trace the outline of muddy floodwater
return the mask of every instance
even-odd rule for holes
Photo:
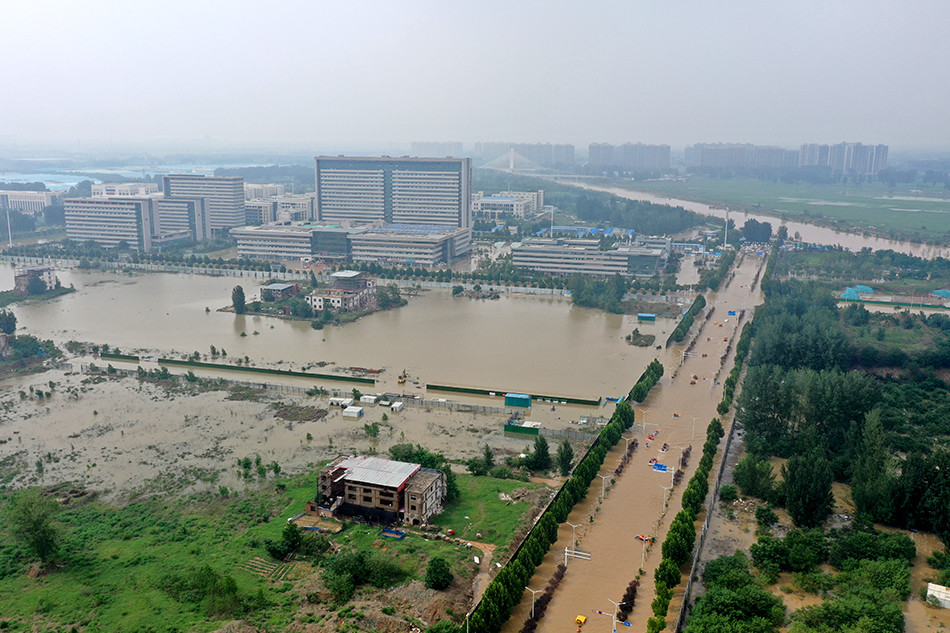
[[[419,443],[457,460],[477,456],[486,442],[501,456],[522,452],[531,439],[505,437],[502,427],[507,417],[502,394],[507,391],[592,398],[623,395],[655,356],[672,363],[672,352],[629,345],[623,338],[637,328],[663,342],[676,323],[673,318],[638,324],[636,318],[577,307],[564,297],[504,294],[497,301],[453,298],[448,290],[421,291],[403,308],[371,315],[347,325],[315,331],[308,322],[238,315],[217,310],[228,304],[236,280],[197,275],[66,270],[56,271],[63,284],[78,291],[49,301],[12,306],[23,331],[61,343],[73,340],[109,345],[124,352],[179,357],[198,351],[206,361],[229,362],[246,357],[253,366],[299,369],[338,375],[341,368],[362,367],[381,371],[374,386],[341,381],[321,381],[196,369],[197,376],[294,387],[296,392],[271,390],[257,400],[230,400],[227,389],[168,388],[127,377],[96,378],[79,370],[93,361],[103,368],[108,363],[92,358],[69,358],[70,366],[37,375],[5,379],[0,390],[0,478],[19,472],[12,485],[74,481],[121,499],[137,492],[186,492],[244,485],[235,468],[237,458],[261,456],[264,463],[277,462],[285,472],[298,472],[342,452],[384,451],[397,442]],[[347,420],[324,397],[308,397],[300,391],[316,386],[347,391],[407,393],[432,404],[408,400],[406,409],[397,413],[367,405],[363,419]],[[610,415],[612,407],[538,402],[522,415],[550,429],[597,433],[596,417]],[[274,413],[278,402],[329,409],[331,414],[319,421],[291,422]],[[426,382],[466,385],[499,390],[497,397],[475,397],[425,390]],[[490,407],[485,413],[451,411],[440,399]],[[12,267],[0,266],[0,288],[12,287]],[[380,423],[378,438],[368,436],[363,424]],[[208,357],[211,345],[227,351],[227,359]],[[32,392],[49,389],[49,380],[57,384],[50,397],[38,398]],[[249,301],[257,297],[256,286],[243,282]],[[135,363],[113,362],[118,370],[135,370]],[[398,385],[397,377],[405,369],[410,379]]]

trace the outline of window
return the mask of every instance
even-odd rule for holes
[[[372,503],[372,497],[368,496],[363,496],[363,502],[366,503]]]
[[[347,495],[347,499],[355,501],[356,499],[357,498],[355,494],[351,493]]]
[[[416,511],[417,507],[416,505],[411,505],[410,508],[411,511]]]
[[[413,501],[417,500],[417,496],[415,495],[411,495],[410,497]]]

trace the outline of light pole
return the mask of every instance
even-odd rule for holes
[[[612,632],[617,633],[616,622],[617,622],[616,617],[617,612],[619,609],[619,603],[612,601],[614,600],[607,599],[607,601],[611,603],[615,607],[612,613]]]
[[[648,410],[648,408],[642,408],[640,409],[641,413],[641,418],[642,420],[641,425],[643,429],[644,434],[645,434],[646,426],[646,414]]]
[[[678,446],[674,446],[679,449],[681,453],[681,458],[679,463],[679,467],[683,465],[684,454],[686,447]]]
[[[701,416],[689,416],[691,417],[693,422],[692,427],[691,436],[691,440],[693,440],[695,436],[695,430],[696,420]]]
[[[647,542],[647,540],[645,539],[641,541],[641,562],[640,569],[642,570],[644,566],[645,560],[645,546]]]
[[[671,492],[673,487],[672,485],[672,481],[671,480],[671,485],[668,487],[661,484],[658,485],[664,490],[664,503],[666,503],[667,496],[666,492]]]
[[[534,620],[535,612],[535,597],[536,593],[542,592],[544,590],[534,590],[529,587],[524,588],[532,593],[532,605],[531,616]]]
[[[603,501],[604,497],[606,481],[609,477],[602,475],[596,475],[602,479],[602,486],[601,501]]]
[[[571,549],[575,548],[576,546],[575,529],[576,527],[580,527],[580,524],[575,525],[575,524],[569,522],[565,522],[572,527],[572,538]]]
[[[629,450],[629,442],[636,438],[628,438],[625,436],[621,436],[621,439],[625,440],[626,443],[625,448],[625,453],[630,451]]]

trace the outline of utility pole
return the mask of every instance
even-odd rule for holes
[[[609,477],[602,475],[596,475],[602,479],[602,482],[601,502],[603,502],[604,498],[606,481]]]
[[[572,539],[571,548],[572,550],[575,546],[576,548],[575,528],[580,526],[569,522],[565,522],[572,527]]]

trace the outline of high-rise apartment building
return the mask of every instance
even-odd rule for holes
[[[881,144],[872,146],[859,143],[842,143],[834,145],[802,144],[800,151],[799,166],[829,166],[834,173],[853,173],[857,175],[876,174],[887,168],[888,146]]]
[[[459,141],[433,142],[428,142],[412,141],[410,151],[411,155],[421,157],[461,157],[464,155],[463,148],[463,143]]]
[[[494,142],[476,142],[474,146],[473,155],[486,162],[490,162],[506,156],[512,151],[519,156],[541,167],[556,168],[571,168],[574,164],[574,146],[570,144]]]
[[[471,161],[467,158],[316,157],[315,163],[316,212],[318,220],[323,222],[423,224],[471,228]]]
[[[588,164],[592,167],[601,167],[637,171],[660,171],[670,169],[670,145],[650,145],[639,143],[626,143],[620,146],[615,146],[608,143],[591,143],[589,147]]]
[[[244,226],[246,220],[244,182],[242,177],[219,177],[189,174],[170,174],[163,177],[163,191],[167,198],[205,198],[211,231],[222,234],[232,227]]]

